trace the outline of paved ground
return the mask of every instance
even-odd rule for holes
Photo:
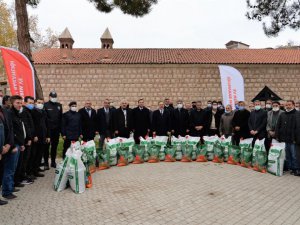
[[[262,174],[241,167],[224,164],[220,165],[212,163],[178,163],[167,163],[132,165],[121,168],[114,167],[108,170],[94,173],[94,187],[82,194],[75,194],[69,189],[59,193],[53,191],[52,186],[54,175],[54,169],[47,172],[47,176],[40,179],[32,185],[27,186],[17,193],[18,199],[10,201],[7,206],[0,207],[0,225],[22,225],[71,224],[75,225],[86,224],[201,224],[255,224],[259,225],[276,224],[300,224],[300,178],[289,175],[278,177],[268,174]]]

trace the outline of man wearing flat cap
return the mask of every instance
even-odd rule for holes
[[[72,142],[74,141],[78,141],[79,138],[82,138],[82,130],[81,117],[80,113],[77,112],[77,102],[73,101],[69,103],[69,111],[68,111],[63,114],[62,121],[62,136],[64,140],[63,151],[63,158],[65,158],[66,150],[70,147]]]
[[[50,134],[50,144],[45,152],[44,158],[45,164],[45,169],[49,169],[48,159],[49,157],[49,148],[51,144],[51,167],[55,168],[56,166],[56,161],[55,163],[57,152],[57,148],[59,141],[59,136],[61,132],[62,116],[62,105],[58,102],[57,101],[57,94],[55,91],[51,91],[49,95],[49,101],[44,104],[44,108],[47,114],[47,118],[49,126]]]

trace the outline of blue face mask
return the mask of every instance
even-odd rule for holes
[[[235,107],[238,111],[239,108],[239,105],[235,105]]]
[[[34,104],[27,104],[26,107],[30,110],[32,110],[34,108]]]
[[[242,105],[241,107],[240,105],[239,110],[244,110],[245,109]]]

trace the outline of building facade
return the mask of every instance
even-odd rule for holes
[[[144,98],[146,104],[152,108],[157,107],[157,102],[167,97],[175,102],[180,98],[185,102],[200,100],[204,102],[208,100],[222,100],[221,84],[218,65],[231,65],[240,71],[244,78],[245,86],[245,99],[248,103],[266,85],[283,99],[300,100],[300,49],[248,49],[246,43],[241,46],[240,42],[231,42],[227,43],[230,47],[226,49],[113,49],[113,39],[107,29],[101,38],[101,48],[95,49],[83,49],[73,48],[74,41],[67,28],[60,37],[60,48],[54,49],[44,49],[34,53],[35,66],[42,86],[45,98],[47,99],[50,91],[55,90],[58,94],[59,101],[66,107],[71,100],[77,101],[79,106],[83,105],[85,100],[90,100],[96,108],[101,106],[104,99],[109,98],[118,106],[121,100],[126,99],[132,106],[136,106],[138,98]]]

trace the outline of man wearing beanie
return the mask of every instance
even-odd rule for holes
[[[63,151],[63,158],[65,158],[65,156],[67,149],[71,146],[71,142],[76,141],[78,141],[79,137],[82,138],[82,131],[81,118],[80,113],[77,112],[77,102],[73,101],[69,103],[69,111],[64,113],[62,119],[62,136],[64,140]]]

